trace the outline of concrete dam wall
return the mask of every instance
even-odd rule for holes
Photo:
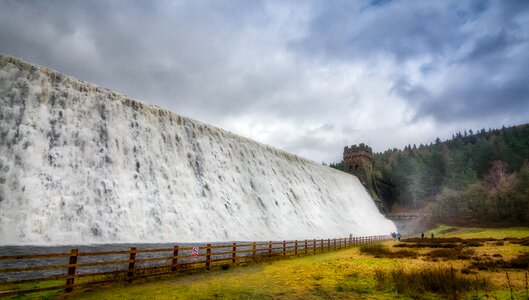
[[[220,129],[132,99],[114,92],[8,56],[0,56],[0,245],[59,244],[189,242],[209,241],[297,239],[385,234],[395,230],[394,224],[379,213],[373,201],[356,177]]]

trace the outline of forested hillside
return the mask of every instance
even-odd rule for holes
[[[427,208],[437,220],[481,223],[488,222],[514,223],[529,222],[529,124],[493,130],[466,131],[452,135],[452,139],[443,142],[439,139],[429,145],[408,145],[403,150],[393,149],[374,154],[374,169],[377,180],[391,185],[391,195],[385,199],[388,205],[394,208],[413,210]],[[336,164],[335,167],[339,168],[341,164]]]

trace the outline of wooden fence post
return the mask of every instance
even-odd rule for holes
[[[331,250],[330,243],[330,239],[328,239],[327,242],[327,251],[330,251]]]
[[[307,242],[306,238],[304,242],[305,246],[304,248],[305,250],[305,255],[307,255]]]
[[[235,241],[233,244],[232,251],[232,263],[236,263],[236,255],[237,251],[236,253],[237,249]]]
[[[313,252],[315,256],[316,253],[316,239],[314,239],[313,242]]]
[[[206,260],[205,262],[206,266],[206,270],[210,270],[211,256],[211,244],[207,244],[206,251]]]
[[[272,243],[272,241],[269,241],[268,256],[269,259],[271,259],[272,255],[272,246],[273,248]]]
[[[283,257],[287,256],[286,255],[286,241],[283,241]]]
[[[298,253],[298,242],[299,241],[295,240],[295,254],[297,257]]]
[[[256,261],[256,242],[253,242],[252,245],[252,255],[253,261]]]
[[[171,271],[174,272],[178,271],[178,260],[179,246],[175,244],[173,252],[173,257]]]
[[[66,283],[66,287],[65,291],[70,293],[73,289],[74,279],[76,268],[78,249],[71,249],[71,253],[69,259],[68,275]]]
[[[129,258],[129,262],[127,276],[127,280],[129,283],[133,281],[132,280],[134,275],[135,264],[136,260],[136,247],[131,247],[130,252]]]
[[[334,238],[333,241],[334,250],[336,251],[336,238]]]
[[[323,254],[324,250],[324,241],[325,240],[321,239],[321,251]]]

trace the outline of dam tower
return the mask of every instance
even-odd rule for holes
[[[363,143],[356,145],[348,146],[344,146],[343,159],[345,171],[349,172],[357,177],[367,190],[374,200],[377,206],[382,213],[386,213],[386,210],[378,190],[375,177],[373,171],[373,153],[371,147]]]

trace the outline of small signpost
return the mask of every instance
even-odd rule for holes
[[[192,247],[192,256],[194,257],[198,257],[199,255],[199,247]]]

